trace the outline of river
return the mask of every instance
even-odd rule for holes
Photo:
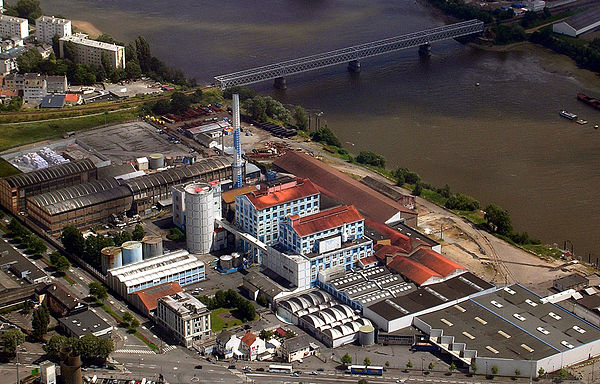
[[[432,45],[432,58],[422,61],[414,49],[363,61],[359,76],[348,74],[342,65],[288,79],[288,90],[276,92],[269,83],[257,85],[255,89],[272,95],[285,103],[300,104],[315,112],[323,111],[322,119],[335,131],[351,152],[369,149],[385,155],[389,168],[404,166],[418,172],[424,180],[435,185],[449,184],[452,190],[472,195],[483,203],[494,202],[510,211],[515,228],[549,243],[571,241],[578,256],[600,257],[600,199],[595,197],[600,183],[600,131],[592,128],[600,122],[600,113],[576,101],[575,96],[580,90],[600,97],[600,80],[593,74],[576,68],[570,60],[529,45],[508,51],[487,51],[451,41]],[[159,1],[155,0],[41,0],[42,8],[48,13],[91,22],[96,27],[120,40],[130,41],[140,34],[147,38],[155,55],[204,83],[212,83],[212,76],[388,37],[444,24],[438,13],[414,0],[374,0],[367,2],[344,0],[232,0],[225,2],[190,0]],[[567,109],[590,121],[585,127],[557,116],[560,109]]]

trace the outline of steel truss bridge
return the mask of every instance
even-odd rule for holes
[[[359,60],[405,49],[419,46],[421,53],[428,54],[431,43],[483,32],[484,28],[484,22],[475,19],[467,21],[403,35],[314,55],[223,75],[215,77],[216,85],[222,89],[234,86],[241,86],[274,79],[276,87],[285,88],[285,77],[335,65],[349,62],[348,70],[357,72],[361,69]]]

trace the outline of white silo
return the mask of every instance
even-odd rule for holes
[[[123,265],[127,265],[133,263],[138,262],[143,260],[142,245],[139,241],[126,241],[121,246],[122,251]]]
[[[214,213],[214,191],[211,185],[204,183],[193,183],[185,186],[185,212],[186,232],[187,248],[190,253],[202,254],[209,253],[212,246],[215,216]]]

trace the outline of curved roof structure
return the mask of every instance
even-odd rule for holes
[[[46,168],[26,173],[23,173],[3,178],[11,188],[21,188],[29,185],[33,185],[65,176],[84,172],[96,169],[95,164],[89,159],[85,159],[77,161],[70,162],[51,167]]]
[[[198,160],[192,165],[173,168],[143,176],[138,177],[122,182],[129,187],[134,194],[141,191],[165,185],[177,184],[193,178],[202,176],[209,172],[219,169],[231,167],[232,160],[225,157],[216,157],[212,158],[207,158]]]

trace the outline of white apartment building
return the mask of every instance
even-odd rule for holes
[[[47,95],[47,85],[46,76],[35,73],[29,73],[24,75],[23,85],[23,89],[24,103],[32,104],[36,104],[40,103],[43,98]]]
[[[24,39],[29,36],[28,21],[27,19],[11,16],[3,15],[3,13],[0,17],[0,38],[3,39],[17,37],[21,39]]]
[[[66,42],[70,42],[74,44],[76,52],[75,54],[77,63],[95,66],[102,66],[102,55],[106,54],[108,57],[112,68],[125,68],[125,48],[122,46],[97,41],[89,39],[87,34],[77,33],[73,35],[64,37],[59,40],[60,58],[64,57],[64,45]]]
[[[53,17],[55,16],[40,16],[36,21],[36,37],[38,42],[44,42],[42,43],[52,44],[53,37],[57,34],[59,38],[67,37],[72,35],[71,21],[66,19],[58,18]]]
[[[191,347],[194,341],[200,340],[210,335],[210,312],[204,304],[190,294],[181,292],[158,299],[155,317],[159,325],[166,329],[183,345],[187,347]]]

